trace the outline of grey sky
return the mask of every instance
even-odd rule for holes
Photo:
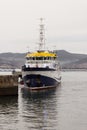
[[[46,31],[46,41],[48,48],[54,49],[55,48],[61,50],[59,49],[64,49],[71,52],[80,53],[87,53],[87,0],[38,0],[0,0],[0,52],[26,52],[28,48],[32,50],[36,48],[36,43],[38,42],[39,34],[39,18],[42,17],[46,20],[44,20]]]

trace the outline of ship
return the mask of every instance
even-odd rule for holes
[[[25,63],[22,67],[22,78],[24,83],[24,87],[26,87],[30,90],[38,90],[54,88],[58,86],[61,82],[61,69],[58,59],[58,57],[55,50],[50,50],[46,49],[45,44],[45,25],[43,24],[43,20],[41,17],[40,21],[39,30],[39,38],[38,49],[36,51],[32,52],[29,51],[26,55],[25,57],[26,59]]]

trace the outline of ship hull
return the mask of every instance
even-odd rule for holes
[[[61,77],[58,73],[58,71],[52,69],[48,70],[50,69],[46,69],[42,70],[44,69],[41,70],[41,68],[38,69],[37,67],[36,70],[32,68],[28,69],[30,70],[26,70],[26,69],[22,71],[22,75],[24,83],[25,89],[26,87],[30,90],[39,90],[53,88],[58,86],[58,85],[61,81]]]

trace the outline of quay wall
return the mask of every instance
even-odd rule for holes
[[[0,95],[18,95],[18,74],[15,74],[11,75],[1,75],[0,78]]]

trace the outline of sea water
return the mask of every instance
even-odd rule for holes
[[[22,91],[21,87],[19,84],[18,96],[12,96],[0,97],[0,130],[87,130],[87,72],[83,71],[65,71],[67,72],[62,72],[62,79],[61,84],[56,88],[58,89],[53,89],[44,91],[36,92]]]

